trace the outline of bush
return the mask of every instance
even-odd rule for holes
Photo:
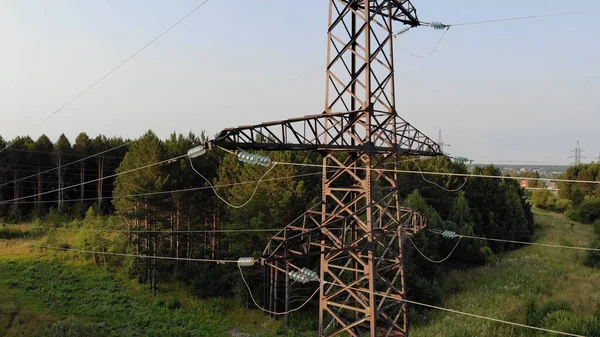
[[[211,298],[210,301],[211,311],[215,314],[220,315],[224,315],[227,311],[228,307],[227,304],[223,298]]]
[[[557,200],[556,201],[554,205],[555,211],[563,213],[567,212],[571,207],[571,200],[562,198]]]
[[[586,254],[584,261],[584,265],[588,267],[595,268],[600,268],[600,251],[588,251]],[[595,240],[591,243],[590,248],[599,249],[600,249],[600,240]]]
[[[594,230],[595,234],[600,235],[600,220],[596,220],[594,223]]]
[[[594,317],[584,316],[579,316],[571,312],[563,310],[558,310],[547,315],[541,323],[541,326],[548,329],[586,336],[597,336],[600,331],[600,321]],[[547,336],[555,336],[555,334],[547,334]]]
[[[526,321],[528,325],[539,326],[540,323],[550,314],[557,311],[571,312],[572,310],[570,305],[566,301],[559,299],[554,299],[547,302],[541,306],[538,305],[535,299],[532,299],[527,302],[526,307]]]
[[[550,191],[545,189],[540,189],[542,190],[534,190],[532,194],[532,201],[535,206],[539,208],[544,209],[550,210],[554,209],[555,202],[555,198]]]
[[[178,297],[176,296],[172,296],[167,302],[166,304],[167,308],[172,310],[177,309],[178,309],[181,307],[181,303]]]
[[[589,197],[582,202],[577,209],[577,215],[580,221],[584,223],[590,224],[597,220],[600,220],[600,198],[596,197]]]
[[[572,193],[570,198],[574,206],[577,207],[584,201],[585,195],[580,189],[575,189]]]

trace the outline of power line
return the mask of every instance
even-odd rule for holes
[[[406,52],[412,56],[418,58],[426,58],[430,56],[437,50],[443,39],[451,27],[449,25],[444,31],[434,48],[427,54],[425,55],[419,55],[415,54],[406,48],[406,46],[404,45],[399,37],[401,35],[396,35],[393,37],[397,37],[398,42],[404,50]]]
[[[197,6],[182,17],[157,36],[151,40],[145,45],[116,66],[99,79],[75,96],[70,100],[52,113],[46,117],[46,118],[36,125],[36,127],[44,123],[76,100],[81,96],[90,90],[121,67],[135,57],[140,53],[172,29],[207,3],[210,0],[206,0]]]
[[[511,240],[500,239],[483,237],[471,236],[459,234],[451,232],[460,237],[478,240],[483,240],[501,242],[519,244],[537,246],[556,248],[570,249],[586,251],[599,251],[600,253],[600,248],[595,248],[574,246],[570,246],[551,244],[540,243]],[[429,230],[432,232],[438,234],[442,234],[438,231],[434,230]]]
[[[282,229],[234,229],[210,230],[190,230],[182,231],[174,230],[176,231],[168,230],[130,230],[108,229],[79,228],[55,227],[57,228],[47,227],[35,227],[44,230],[66,231],[83,232],[90,232],[113,233],[131,233],[135,234],[150,233],[179,234],[212,233],[241,233],[264,232],[278,232]]]
[[[163,194],[178,193],[202,190],[211,189],[211,186],[201,186],[203,187],[198,187],[165,191],[143,193],[124,195],[119,195],[103,197],[101,199],[130,198],[135,197],[157,195]],[[268,181],[274,181],[287,179],[294,178],[299,178],[318,175],[322,175],[322,172],[313,172],[315,173],[310,173],[265,179],[262,180],[263,182]],[[215,188],[222,187],[228,187],[240,185],[250,184],[259,182],[257,179],[252,181],[248,181],[236,183],[224,184],[218,185],[214,185]],[[96,197],[94,198],[90,198],[67,200],[63,200],[66,202],[92,201],[100,199]],[[36,201],[21,201],[17,202],[10,202],[13,204],[25,204],[36,203]],[[58,200],[43,200],[39,203],[53,203],[58,202]],[[329,173],[334,172],[330,171]]]
[[[173,158],[157,162],[125,171],[117,173],[104,177],[88,181],[49,191],[39,193],[32,195],[12,199],[0,202],[0,204],[4,204],[12,202],[39,196],[56,192],[59,192],[63,190],[81,186],[91,183],[115,177],[144,169],[158,165],[173,162],[179,159],[188,156],[185,154]]]
[[[460,235],[459,238],[455,245],[448,255],[444,258],[440,260],[433,260],[422,253],[410,237],[408,237],[408,239],[412,244],[420,255],[430,262],[435,263],[442,263],[446,261],[453,253],[458,246],[461,240],[461,239]]]
[[[466,173],[439,172],[431,171],[417,171],[405,170],[383,169],[375,168],[371,171],[389,172],[413,174],[420,174],[444,176],[453,176],[473,178],[480,178],[503,179],[517,180],[526,179],[522,177],[502,176],[492,175],[482,175]],[[564,182],[579,183],[600,184],[600,181],[577,180],[567,179],[543,178],[525,178],[529,180],[545,181]],[[276,162],[280,165],[304,166],[309,167],[322,167],[324,165],[287,162]],[[326,165],[325,168],[343,168],[340,166],[330,165]],[[366,170],[366,168],[356,167],[357,170]]]
[[[114,256],[131,257],[151,259],[164,260],[176,260],[180,261],[203,262],[210,262],[219,264],[232,263],[237,263],[237,260],[213,259],[189,258],[168,257],[162,256],[155,256],[135,254],[121,253],[98,251],[87,250],[72,248],[50,246],[46,245],[32,244],[27,244],[30,246],[39,248],[56,250],[61,251],[70,251],[74,252],[85,253]],[[0,241],[11,242],[13,240],[0,239]]]
[[[444,187],[440,185],[435,182],[426,179],[416,161],[414,161],[414,163],[421,174],[422,179],[427,182],[436,186],[439,188],[444,190],[448,192],[456,192],[462,189],[466,184],[468,180],[468,177],[466,177],[463,183],[458,187],[454,189],[449,189]]]
[[[595,13],[600,12],[600,9],[594,9],[596,10],[591,10],[571,12],[566,12],[549,14],[533,15],[528,16],[514,17],[498,19],[485,20],[481,21],[476,21],[457,23],[446,25],[449,26],[460,26],[480,24],[501,22],[508,21],[521,20],[539,18],[556,16],[560,16],[573,15]]]
[[[117,146],[103,151],[74,161],[42,172],[14,180],[0,185],[2,187],[20,181],[34,177],[50,172],[54,171],[60,168],[63,168],[70,165],[81,162],[108,152],[110,152],[123,147],[128,146],[151,135],[152,134],[148,134],[136,140],[131,141]]]
[[[193,162],[191,157],[189,157],[189,161],[192,169],[195,172],[207,182],[212,189],[215,195],[226,204],[231,207],[237,209],[242,208],[248,204],[254,197],[257,191],[261,181],[263,180],[265,176],[275,168],[276,164],[277,163],[273,163],[269,169],[264,173],[258,181],[256,185],[252,194],[248,200],[243,203],[239,205],[234,205],[229,202],[218,194],[217,190],[207,178],[195,169]]]
[[[404,302],[429,308],[453,313],[467,316],[482,319],[496,322],[540,331],[553,333],[566,336],[579,337],[587,337],[580,335],[548,329],[532,326],[524,324],[507,321],[475,314],[468,313],[446,308],[410,300],[396,297],[385,293],[378,292],[374,292],[374,295],[386,298],[390,298],[395,300]],[[346,288],[352,289],[358,291],[370,293],[370,291],[365,289],[361,289],[350,287]],[[333,282],[322,281],[322,283],[340,286],[339,284],[331,283]]]
[[[286,315],[292,312],[298,311],[308,303],[309,303],[312,298],[319,292],[320,288],[320,286],[316,289],[310,297],[302,304],[298,307],[284,312],[276,312],[268,310],[260,306],[255,299],[249,286],[245,278],[241,267],[238,263],[238,268],[240,272],[241,277],[248,290],[251,300],[252,300],[256,307],[265,312],[275,315]]]

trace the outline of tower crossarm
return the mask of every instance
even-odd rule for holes
[[[238,149],[247,150],[287,150],[360,152],[383,153],[395,153],[399,155],[438,156],[443,155],[440,145],[435,142],[403,119],[394,114],[373,112],[369,115],[364,111],[310,115],[303,117],[225,129],[218,134],[215,139],[209,142],[209,147],[216,146],[232,150]]]
[[[368,1],[371,5],[371,13],[381,15],[388,18],[391,8],[391,19],[414,27],[419,25],[420,23],[417,16],[416,9],[409,0],[389,0],[376,2]],[[355,2],[351,0],[337,0],[349,6]],[[358,9],[364,10],[364,1],[359,1]]]

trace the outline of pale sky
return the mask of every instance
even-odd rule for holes
[[[45,132],[53,141],[63,132],[72,140],[82,130],[92,137],[98,134],[136,138],[150,128],[163,138],[174,131],[181,133],[207,131],[210,136],[224,128],[323,112],[325,76],[323,69],[274,89],[270,88],[325,65],[327,14],[328,1],[323,0],[292,1],[288,0],[212,0],[112,75],[41,126],[35,127],[39,122],[149,41],[202,1],[112,0],[97,1],[63,0],[0,0],[0,134],[5,138],[28,134],[35,138]],[[578,139],[590,162],[600,151],[600,13],[452,27],[433,56],[421,59],[408,55],[397,42],[395,48],[397,110],[402,117],[435,140],[440,129],[452,155],[469,157],[479,162],[526,162],[569,163],[568,154]],[[583,10],[600,9],[600,0],[506,0],[413,0],[421,20],[454,23],[509,17]],[[441,31],[419,28],[402,37],[406,47],[416,54],[426,54],[436,45]]]

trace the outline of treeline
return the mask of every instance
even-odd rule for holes
[[[34,141],[31,137],[18,137],[8,142],[0,136],[0,171],[0,221],[17,222],[48,214],[51,208],[63,213],[83,215],[89,206],[95,205],[104,213],[111,213],[114,209],[110,201],[114,178],[108,178],[118,168],[126,153],[128,140],[120,138],[108,138],[102,134],[92,139],[85,133],[80,133],[72,144],[63,133],[54,143],[44,134]],[[85,158],[96,154],[100,155],[85,160]],[[118,148],[104,154],[100,154],[114,148]]]
[[[7,201],[0,209],[0,217],[12,221],[32,219],[42,227],[79,227],[93,231],[82,231],[75,245],[79,248],[101,252],[107,251],[181,258],[235,259],[246,256],[259,257],[273,232],[241,232],[215,233],[210,230],[281,229],[321,199],[321,168],[278,164],[257,187],[257,182],[266,171],[265,167],[241,164],[236,158],[221,151],[211,151],[193,161],[194,168],[214,185],[219,198],[203,177],[195,173],[186,157],[168,161],[161,165],[148,165],[184,155],[186,151],[206,140],[204,135],[173,135],[164,141],[149,132],[135,142],[101,136],[91,139],[81,133],[72,145],[63,135],[54,145],[44,136],[35,141],[25,137],[12,142],[8,149],[0,154],[2,200]],[[523,241],[529,241],[533,234],[533,218],[524,193],[517,181],[447,176],[428,176],[429,183],[416,174],[399,174],[398,179],[404,204],[426,214],[429,229],[452,230],[459,234]],[[183,282],[199,297],[219,296],[234,297],[244,304],[249,304],[248,294],[235,266],[177,261],[97,256],[94,261],[109,268],[113,265],[125,266],[132,277],[158,291],[162,282],[176,280]],[[439,303],[444,298],[440,281],[450,269],[463,268],[485,264],[497,255],[515,248],[512,244],[464,239],[445,264],[432,264],[422,257],[408,241],[404,243],[408,293],[411,298],[433,304]],[[456,243],[425,229],[412,240],[431,259],[444,258]],[[467,166],[442,157],[401,163],[401,169],[461,173],[470,172]],[[265,154],[279,162],[320,163],[320,154],[299,152],[270,152]],[[262,299],[262,279],[257,267],[246,272],[257,299]],[[62,168],[66,163],[121,145],[120,149]],[[501,175],[500,170],[493,166],[472,168],[474,174]],[[73,245],[56,231],[46,239],[66,247]],[[35,173],[57,167],[61,169],[39,176]],[[114,229],[123,233],[94,231],[93,229]],[[132,171],[106,180],[101,178],[127,171]],[[444,190],[431,182],[449,189],[458,189],[454,193]],[[227,206],[221,198],[234,206],[247,204],[239,208]],[[18,183],[10,181],[34,174]],[[302,290],[293,296],[303,297]]]
[[[581,182],[558,182],[559,190],[557,197],[548,190],[538,190],[533,192],[532,197],[532,202],[539,208],[557,212],[566,213],[570,219],[588,224],[600,220],[600,183],[592,183],[596,181],[600,182],[600,163],[594,163],[590,164],[582,164],[570,167],[567,170],[560,178],[567,180],[583,181]]]

